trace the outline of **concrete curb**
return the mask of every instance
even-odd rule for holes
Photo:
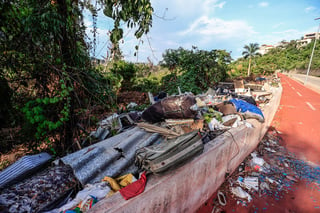
[[[308,84],[304,85],[304,81],[302,81],[302,80],[298,78],[293,75],[289,74],[287,74],[288,77],[296,81],[297,82],[301,83],[304,86],[308,86],[308,88],[320,94],[320,86],[316,84],[311,83],[307,81],[307,83]],[[316,77],[310,76],[307,78],[318,78]],[[300,75],[304,77],[306,76],[301,74],[297,74],[295,75]]]

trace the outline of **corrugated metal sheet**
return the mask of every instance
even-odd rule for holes
[[[158,133],[149,133],[137,127],[122,133],[85,148],[74,153],[68,155],[55,162],[57,164],[61,161],[65,164],[70,165],[73,169],[75,175],[82,184],[93,183],[99,182],[106,176],[115,177],[121,174],[136,172],[139,169],[134,165],[135,153],[137,149],[146,146],[162,141],[163,139]]]
[[[40,168],[44,165],[51,159],[51,155],[47,153],[40,153],[40,154],[28,156],[28,155],[23,157],[0,173],[0,188],[1,188],[15,181],[19,181],[17,180],[22,179],[25,177],[29,174],[31,174]]]

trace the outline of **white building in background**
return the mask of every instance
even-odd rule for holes
[[[297,48],[299,48],[305,46],[311,42],[312,40],[316,38],[319,39],[320,35],[320,33],[319,32],[318,36],[316,32],[312,33],[308,33],[304,35],[302,39],[300,39],[296,40],[297,44]],[[269,52],[271,49],[276,48],[282,48],[286,47],[289,43],[284,40],[274,45],[269,45],[265,44],[261,45],[258,51],[261,55],[263,55]]]
[[[318,40],[319,38],[319,34],[318,36],[316,32],[313,33],[309,33],[304,35],[303,39],[297,40],[297,48],[299,48],[305,46],[311,42],[313,40],[311,39],[315,39],[317,37]]]
[[[302,40],[297,40],[297,48],[299,48],[307,45],[308,44],[313,40],[311,39],[300,39]]]
[[[274,46],[272,45],[262,44],[264,45],[261,45],[258,52],[262,55],[266,54],[267,52],[274,48]]]
[[[313,33],[309,33],[304,35],[304,39],[312,39],[316,38],[316,34],[318,33],[315,32]],[[318,34],[317,39],[319,39],[319,35]]]
[[[278,42],[278,43],[274,45],[274,47],[283,48],[284,48],[290,43],[284,40],[280,42]]]

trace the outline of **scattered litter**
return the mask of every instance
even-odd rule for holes
[[[92,136],[99,139],[100,141],[103,140],[109,135],[110,131],[108,129],[104,128],[103,129],[100,125],[96,131],[92,131],[89,136]]]
[[[106,126],[111,126],[115,124],[113,123],[117,121],[116,120],[119,115],[116,113],[114,113],[114,114],[99,122],[99,125],[103,127]]]
[[[102,183],[98,183],[93,185],[91,184],[86,185],[86,186],[83,190],[79,191],[74,199],[58,209],[59,212],[69,210],[73,210],[78,207],[82,212],[84,212],[90,208],[97,202],[105,197],[110,191],[110,189],[107,183],[103,182]],[[88,203],[89,205],[90,203],[89,208],[88,207]]]
[[[128,109],[137,107],[139,105],[134,102],[130,102],[127,106]]]
[[[260,185],[260,189],[263,190],[270,190],[269,184],[265,182],[262,182]]]
[[[224,129],[228,128],[226,127],[219,122],[216,118],[212,118],[210,122],[209,124],[208,122],[208,126],[211,131]]]
[[[258,191],[259,187],[259,182],[258,177],[245,177],[243,181],[245,187],[249,190],[254,189],[256,191]]]
[[[302,181],[311,187],[313,191],[316,187],[320,192],[320,167],[298,159],[291,153],[286,150],[280,143],[281,139],[278,132],[276,131],[269,131],[262,140],[256,150],[249,155],[239,166],[231,176],[222,185],[219,190],[224,191],[228,202],[230,202],[228,197],[232,195],[238,205],[247,206],[247,203],[243,199],[250,201],[256,197],[262,197],[269,196],[273,198],[277,201],[283,198],[285,194],[295,190],[294,184]],[[262,209],[255,208],[254,212],[259,212],[258,210],[267,211],[269,203],[266,203],[266,206],[261,208]],[[216,203],[216,208],[220,208],[222,212],[225,210],[223,205]],[[316,206],[315,208],[320,208]]]
[[[264,148],[264,149],[270,152],[275,153],[276,151],[268,147]]]
[[[250,203],[252,199],[252,198],[250,194],[249,194],[240,187],[238,185],[237,187],[233,187],[231,188],[231,192],[236,196],[243,199],[247,199]]]
[[[227,203],[226,198],[223,192],[219,191],[218,192],[217,194],[220,205],[225,206]]]
[[[252,165],[257,165],[261,167],[262,166],[263,166],[265,162],[263,158],[261,158],[254,156],[251,161],[252,163]]]

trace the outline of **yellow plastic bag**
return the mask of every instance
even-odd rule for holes
[[[132,174],[128,174],[118,177],[115,179],[112,178],[107,176],[102,179],[102,181],[107,181],[109,183],[112,190],[108,193],[107,197],[111,196],[112,195],[116,192],[120,190],[122,188],[137,180]]]

